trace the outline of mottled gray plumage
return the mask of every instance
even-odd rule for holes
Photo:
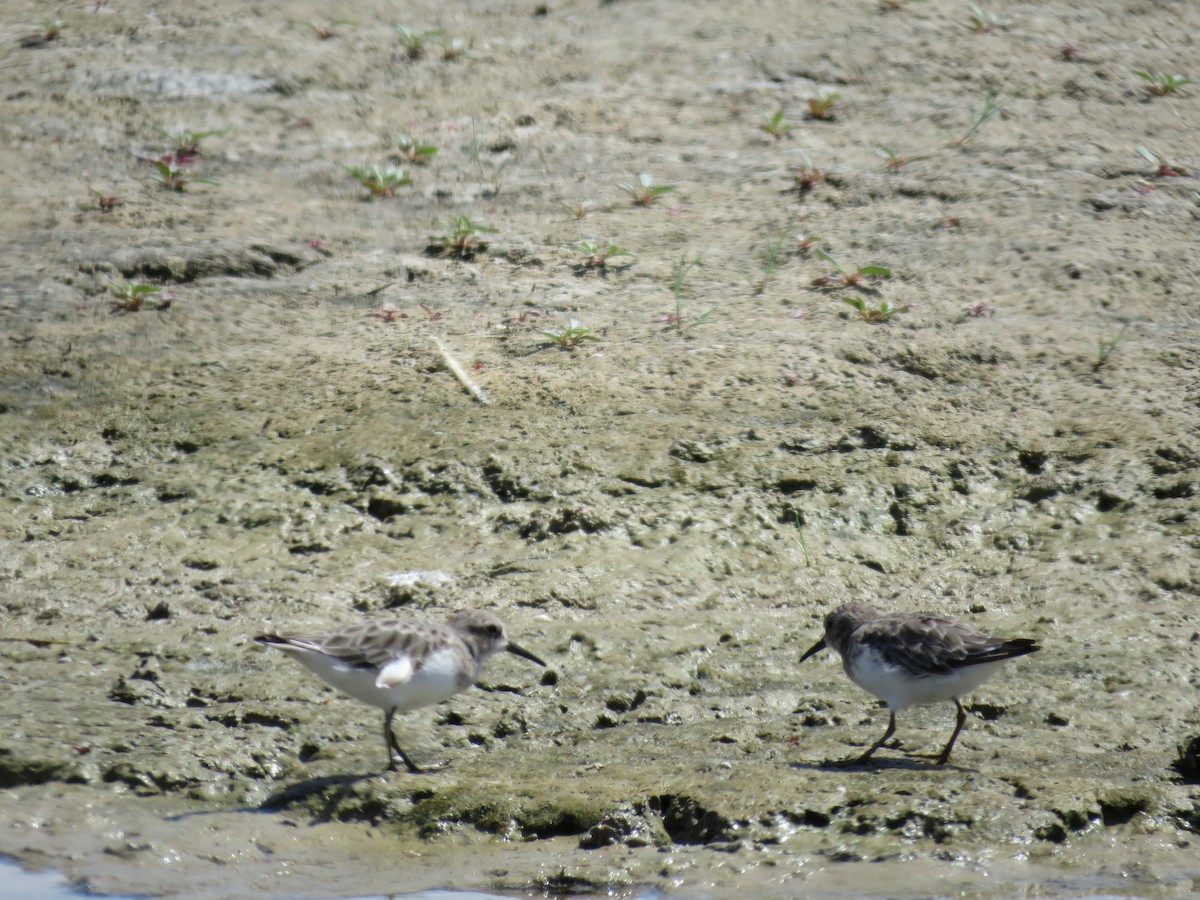
[[[883,613],[865,603],[849,603],[826,615],[824,636],[801,657],[801,662],[828,646],[841,656],[846,675],[862,688],[886,701],[890,710],[889,726],[884,736],[860,756],[847,762],[864,763],[894,733],[896,712],[908,706],[952,700],[957,708],[957,724],[948,743],[936,759],[939,764],[945,764],[967,717],[958,698],[993,675],[1002,662],[1041,649],[1033,639],[998,639],[952,619],[930,614]]]
[[[412,772],[422,771],[410,761],[397,742],[390,726],[395,713],[437,703],[472,686],[485,660],[498,651],[510,652],[544,666],[543,660],[508,639],[503,624],[493,614],[483,611],[466,611],[455,614],[441,624],[406,618],[373,619],[326,631],[306,633],[270,633],[257,636],[255,640],[286,652],[327,682],[358,700],[385,710],[385,739],[388,749],[388,770],[395,768],[395,752]]]

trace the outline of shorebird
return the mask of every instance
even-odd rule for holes
[[[967,717],[959,698],[993,676],[1006,661],[1041,649],[1032,638],[998,639],[949,618],[928,614],[884,613],[864,603],[849,603],[834,610],[825,617],[823,637],[800,657],[801,663],[828,646],[840,654],[846,675],[857,685],[888,703],[890,719],[884,735],[859,756],[843,761],[839,765],[864,764],[895,733],[896,713],[909,706],[954,701],[958,719],[949,740],[935,760],[938,765],[946,764]]]
[[[431,623],[409,618],[373,619],[318,633],[269,633],[256,636],[255,641],[284,651],[329,684],[361,702],[385,710],[384,734],[388,757],[387,771],[395,770],[397,755],[412,774],[427,771],[414,764],[400,747],[391,728],[394,714],[438,703],[468,689],[475,682],[485,661],[497,652],[506,651],[545,667],[540,658],[509,640],[502,622],[487,611],[458,612],[442,623]]]

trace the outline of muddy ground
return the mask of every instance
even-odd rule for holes
[[[0,23],[0,233],[0,562],[5,642],[0,645],[0,852],[58,867],[95,888],[183,896],[340,896],[441,886],[567,891],[657,888],[676,896],[1017,895],[1098,891],[1174,897],[1196,889],[1200,800],[1195,759],[1178,749],[1199,733],[1200,310],[1196,253],[1200,85],[1155,97],[1135,71],[1196,72],[1200,6],[1186,1],[989,2],[977,33],[965,2],[683,2],[358,2],[334,23],[325,3],[11,1]],[[550,672],[509,657],[491,662],[480,689],[404,718],[399,740],[418,761],[451,763],[437,775],[366,778],[383,763],[379,718],[250,640],[261,628],[314,628],[390,612],[438,617],[463,606],[495,609]],[[880,735],[887,713],[845,679],[830,653],[797,667],[830,607],[849,600],[937,611],[1045,645],[968,698],[972,719],[944,770],[904,755],[940,747],[953,721],[948,705],[908,711],[875,768],[827,769]],[[372,200],[343,165],[387,165],[403,133],[439,148],[393,195]],[[150,162],[175,148],[160,131],[213,131],[181,165],[197,179],[173,192]],[[456,215],[490,227],[472,259],[426,252]],[[565,244],[585,239],[636,253],[593,268]],[[643,173],[675,189],[640,207],[620,187]],[[441,33],[418,59],[403,51],[395,22]],[[893,277],[843,285],[823,251],[845,267],[886,266]],[[114,283],[161,287],[136,310],[117,310]],[[438,341],[485,395],[476,401],[447,369]],[[842,297],[897,310],[888,322],[869,322]],[[810,119],[807,100],[833,94],[833,120]],[[758,127],[778,110],[793,128],[776,139]]]

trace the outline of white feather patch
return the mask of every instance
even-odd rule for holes
[[[380,671],[375,683],[377,688],[386,689],[407,683],[412,679],[415,669],[411,657],[407,656],[402,656],[383,667]]]

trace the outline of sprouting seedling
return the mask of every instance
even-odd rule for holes
[[[423,303],[419,303],[420,308],[426,313],[429,321],[438,321],[445,313],[449,312],[449,308],[443,308],[439,309],[431,307]]]
[[[672,272],[672,291],[674,299],[674,313],[659,317],[656,321],[662,321],[674,325],[678,333],[682,336],[686,327],[691,327],[702,324],[709,319],[715,309],[710,308],[692,321],[689,326],[686,322],[684,291],[686,277],[691,270],[702,264],[702,256],[699,255],[690,260],[685,253],[674,266]]]
[[[1066,62],[1073,62],[1078,59],[1085,48],[1079,44],[1071,42],[1066,42],[1059,49],[1059,55],[1062,60]]]
[[[354,23],[349,20],[337,20],[327,21],[311,20],[308,24],[310,29],[318,39],[324,41],[338,36],[337,27],[343,25],[350,25]]]
[[[410,164],[419,165],[429,162],[438,151],[437,147],[407,135],[400,135],[394,139],[401,158]]]
[[[415,31],[398,22],[395,26],[402,47],[410,60],[420,59],[426,55],[428,49],[428,45],[440,43],[444,32],[440,29],[422,31]]]
[[[154,177],[165,189],[180,193],[185,192],[188,185],[193,183],[218,184],[218,180],[208,177],[196,176],[169,157],[161,160],[150,160],[155,169]]]
[[[1093,368],[1098,370],[1105,365],[1121,340],[1128,326],[1124,324],[1115,335],[1111,334],[1104,325],[1103,320],[1098,318],[1097,351],[1097,359]]]
[[[199,145],[206,138],[220,135],[228,132],[231,128],[227,128],[202,131],[185,130],[171,131],[160,128],[154,128],[158,133],[169,141],[172,147],[170,154],[176,163],[185,164],[193,161],[201,153]]]
[[[970,140],[981,126],[1003,109],[998,99],[999,95],[997,89],[989,89],[979,107],[976,111],[971,124],[966,133],[957,140],[951,143],[951,147],[960,147]]]
[[[1194,83],[1190,79],[1178,74],[1171,74],[1149,70],[1135,70],[1134,74],[1145,80],[1151,93],[1156,96],[1164,96],[1174,93],[1189,84]]]
[[[801,164],[793,167],[792,173],[797,191],[802,195],[809,193],[819,184],[825,181],[825,173],[815,168],[810,157],[804,151],[800,151]]]
[[[925,158],[924,155],[901,157],[890,146],[881,144],[877,146],[875,151],[878,156],[885,160],[889,171],[894,172],[898,172],[910,162]]]
[[[841,95],[837,92],[826,94],[822,92],[815,97],[808,98],[807,103],[811,118],[823,121],[830,121],[835,118],[833,109]]]
[[[981,301],[972,304],[968,304],[962,307],[963,318],[975,318],[990,317],[994,315],[997,310],[996,306]]]
[[[1153,175],[1157,177],[1179,177],[1189,175],[1188,170],[1184,167],[1169,161],[1165,158],[1143,146],[1139,145],[1135,148],[1136,152],[1150,163],[1154,168]]]
[[[763,122],[758,125],[759,129],[777,140],[780,140],[788,135],[796,126],[786,121],[784,111],[781,109],[774,113],[765,117]]]
[[[760,264],[761,276],[757,282],[753,284],[753,293],[757,295],[762,293],[773,275],[784,263],[787,257],[787,251],[783,248],[789,237],[789,233],[786,229],[777,239],[768,241],[760,256]]]
[[[112,211],[115,207],[121,203],[121,199],[120,195],[108,194],[89,186],[89,190],[97,199],[98,204],[101,211],[108,212]]]
[[[987,33],[999,28],[1004,28],[1013,23],[1010,19],[1004,18],[989,10],[985,10],[973,2],[968,4],[970,11],[968,28],[977,33]]]
[[[368,167],[344,165],[341,167],[369,190],[372,198],[380,197],[387,198],[393,197],[397,188],[411,183],[411,178],[406,170],[392,166],[382,167],[378,165]]]
[[[141,309],[151,297],[162,292],[162,287],[130,280],[110,283],[109,288],[113,295],[113,312],[133,312]],[[169,306],[172,298],[168,298],[165,305],[157,307],[163,309]]]
[[[538,333],[550,339],[553,345],[557,345],[560,349],[572,350],[583,341],[598,341],[599,337],[591,333],[591,329],[581,324],[577,319],[568,318],[566,326],[538,331]]]
[[[661,196],[674,190],[674,185],[660,185],[655,183],[651,175],[643,172],[637,175],[635,183],[618,185],[623,190],[628,193],[636,206],[647,206],[651,204]]]
[[[611,259],[618,257],[630,257],[629,261],[620,264],[627,265],[632,263],[635,254],[612,243],[605,245],[588,240],[583,240],[566,244],[567,248],[580,255],[580,259],[575,264],[579,269],[586,270],[591,269],[606,270],[610,263]]]
[[[474,222],[466,215],[459,215],[453,220],[444,235],[433,239],[426,252],[438,256],[470,260],[478,253],[486,249],[487,243],[479,239],[481,234],[495,233],[499,230]]]
[[[595,207],[594,201],[588,200],[580,201],[561,201],[562,206],[575,220],[581,220],[587,216]]]
[[[892,273],[889,268],[879,265],[873,265],[863,266],[853,271],[849,270],[823,249],[817,249],[817,256],[832,265],[836,270],[834,274],[820,276],[812,281],[812,286],[817,287],[826,287],[830,285],[835,285],[841,287],[852,287],[864,290],[870,290],[867,282],[867,278],[889,278]]]
[[[861,297],[844,296],[840,298],[842,302],[854,308],[865,322],[876,324],[887,322],[900,313],[907,312],[912,308],[911,304],[899,305],[893,305],[885,300],[880,302],[878,306],[871,306]]]

